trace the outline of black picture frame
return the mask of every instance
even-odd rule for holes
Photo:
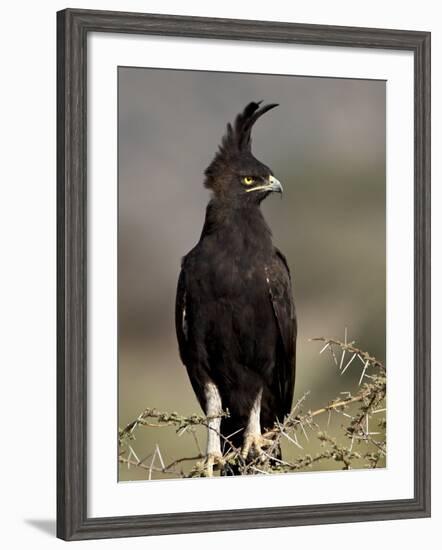
[[[426,517],[430,516],[430,38],[430,32],[313,25],[273,22],[67,9],[57,13],[57,354],[57,536],[65,540],[72,540],[259,528]],[[87,37],[90,32],[104,32],[305,44],[412,51],[414,56],[414,313],[414,495],[412,499],[198,512],[91,518],[87,517],[87,219],[87,129],[86,124],[87,80]]]

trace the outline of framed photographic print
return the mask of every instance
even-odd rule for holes
[[[57,535],[68,540],[422,517],[430,515],[430,33],[421,32],[65,9],[57,14],[58,234]]]

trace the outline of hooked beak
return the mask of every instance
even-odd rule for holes
[[[269,190],[282,194],[283,193],[283,189],[282,185],[278,179],[271,175],[270,177],[269,175]]]
[[[267,191],[281,193],[282,195],[283,189],[282,185],[279,180],[272,175],[270,175],[268,180],[268,184],[257,186],[250,189],[247,189],[246,192],[250,192],[254,191],[263,190]]]

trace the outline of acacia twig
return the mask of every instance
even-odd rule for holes
[[[385,420],[386,371],[383,363],[368,353],[356,347],[354,342],[348,342],[346,333],[344,342],[336,339],[320,337],[311,339],[323,343],[320,353],[329,348],[332,361],[341,376],[350,368],[355,368],[354,358],[358,357],[363,368],[359,381],[357,393],[345,392],[325,405],[313,411],[301,412],[310,392],[306,392],[295,404],[290,414],[281,422],[276,422],[273,428],[262,435],[270,441],[267,450],[252,459],[245,460],[240,449],[235,447],[230,439],[235,433],[227,437],[215,430],[223,442],[223,464],[244,475],[264,474],[305,470],[322,461],[331,460],[342,463],[342,469],[350,469],[355,461],[366,460],[364,467],[377,468],[386,455]],[[209,423],[210,419],[227,417],[230,413],[226,410],[216,416],[208,417],[196,414],[184,416],[177,413],[162,412],[148,407],[133,421],[119,431],[119,462],[129,467],[137,467],[147,471],[149,480],[153,472],[159,474],[172,474],[178,477],[205,476],[204,465],[205,455],[202,451],[195,430],[197,426],[214,429]],[[149,428],[171,427],[175,427],[178,435],[190,433],[197,448],[197,454],[176,459],[165,466],[158,444],[152,452],[140,462],[130,441],[135,439],[135,431],[141,427]],[[346,422],[338,434],[348,439],[348,446],[340,444],[320,428],[315,419],[327,412],[327,426],[329,427],[332,412],[339,413]],[[302,433],[310,446],[307,429],[311,431],[324,449],[313,456],[305,452],[297,437]],[[280,458],[279,451],[283,440],[297,450],[299,456],[288,460]],[[369,418],[375,414],[381,431],[369,431]],[[187,474],[176,468],[179,464],[196,463]],[[365,442],[368,447],[364,455],[354,450],[354,446]],[[160,468],[156,463],[157,457],[161,464]],[[338,360],[337,349],[342,353]],[[373,435],[381,436],[374,440]],[[344,364],[346,353],[348,357]],[[150,464],[145,463],[150,458]]]

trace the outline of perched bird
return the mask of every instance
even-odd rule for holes
[[[296,320],[289,269],[285,257],[272,243],[271,233],[259,205],[271,193],[282,193],[282,185],[274,176],[272,170],[253,156],[251,150],[251,130],[256,121],[265,113],[278,105],[250,102],[227,129],[215,157],[205,172],[205,186],[214,193],[207,207],[204,225],[199,242],[183,259],[178,282],[176,301],[176,328],[180,354],[196,396],[209,421],[205,467],[208,475],[212,475],[214,468],[222,469],[224,463],[221,443],[241,450],[240,455],[245,462],[261,458],[270,441],[262,436],[263,431],[272,428],[276,420],[282,421],[291,410],[295,377]],[[228,410],[229,417],[219,418],[221,410]]]

